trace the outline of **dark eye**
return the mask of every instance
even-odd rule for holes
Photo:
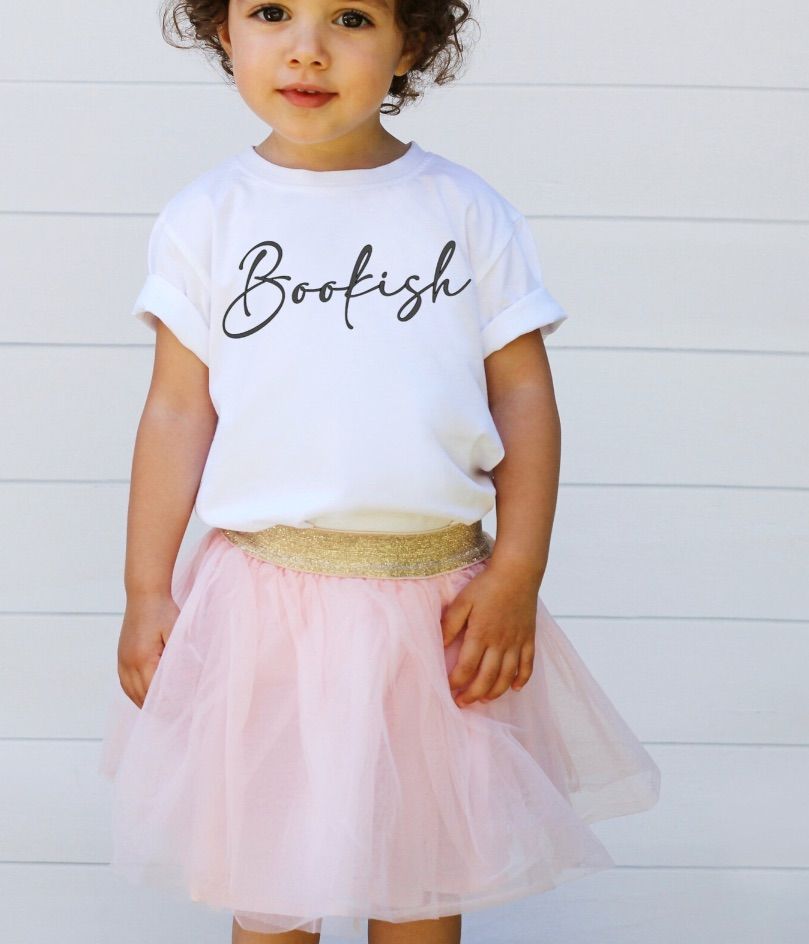
[[[268,11],[274,12],[276,11],[282,14],[284,12],[280,7],[274,6],[265,6],[254,12],[253,16],[258,16]],[[268,19],[264,22],[278,22],[278,19]]]
[[[340,18],[347,17],[358,17],[362,21],[367,22],[369,26],[373,26],[373,24],[369,18],[364,14],[359,11],[355,10],[350,10],[344,12],[340,14]]]
[[[259,8],[250,17],[260,17],[263,22],[280,22],[281,18],[273,16],[264,17],[263,14],[268,13],[272,14],[280,13],[282,18],[285,11],[279,6],[270,5]],[[368,26],[374,26],[369,17],[357,10],[347,10],[338,15],[340,19],[347,17],[358,18],[368,24]],[[355,29],[355,26],[349,26],[350,29]]]

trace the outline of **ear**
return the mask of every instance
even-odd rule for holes
[[[414,35],[411,35],[406,43],[401,56],[394,73],[397,77],[405,75],[420,56],[423,48],[424,41],[427,35],[423,30]]]
[[[227,18],[225,20],[216,30],[220,43],[227,54],[228,58],[232,58],[232,46],[230,40]]]

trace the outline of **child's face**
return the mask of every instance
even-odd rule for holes
[[[394,74],[403,75],[409,67],[412,58],[403,54],[404,38],[394,19],[394,0],[287,0],[282,4],[264,4],[251,0],[230,0],[226,25],[219,29],[219,39],[231,59],[234,81],[247,105],[282,137],[300,145],[327,144],[341,138],[357,143],[379,131],[379,105],[384,101]],[[304,107],[289,100],[279,89],[299,83],[316,85],[335,93],[321,107]]]

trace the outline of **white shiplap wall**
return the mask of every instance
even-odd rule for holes
[[[429,92],[422,105],[384,123],[395,133],[476,168],[531,218],[549,285],[572,317],[548,342],[563,425],[562,481],[544,601],[663,770],[662,801],[651,812],[595,825],[619,867],[542,895],[542,926],[525,919],[521,905],[464,918],[467,944],[647,944],[794,944],[805,941],[809,922],[809,684],[809,435],[809,57],[809,6],[795,1],[633,2],[482,0],[483,34],[460,84]],[[22,944],[196,940],[229,940],[229,921],[125,886],[108,876],[108,790],[95,771],[123,604],[122,574],[128,480],[135,429],[151,373],[151,338],[128,314],[144,274],[145,243],[154,214],[180,185],[267,131],[202,59],[161,43],[154,2],[139,10],[107,0],[90,6],[60,0],[36,11],[17,3],[4,12],[5,45],[0,86],[6,145],[0,152],[1,326],[0,507],[7,536],[0,581],[0,938]],[[194,519],[183,551],[205,530]]]

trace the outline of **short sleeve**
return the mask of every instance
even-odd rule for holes
[[[200,267],[184,247],[180,239],[161,214],[156,220],[151,232],[148,245],[148,273],[131,313],[155,332],[157,319],[162,320],[182,344],[189,349],[207,366],[209,359],[209,282]]]
[[[481,334],[484,358],[523,334],[540,328],[543,338],[557,329],[568,316],[554,297],[546,289],[534,239],[526,219],[520,216],[507,243],[478,282]]]

